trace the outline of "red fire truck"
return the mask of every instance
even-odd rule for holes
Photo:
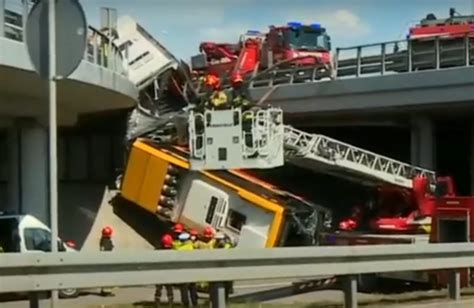
[[[333,70],[330,38],[325,29],[319,24],[304,25],[298,22],[290,22],[284,26],[270,26],[268,34],[252,30],[241,36],[239,44],[221,44],[206,42],[200,45],[201,54],[191,58],[192,68],[199,74],[212,74],[222,77],[227,77],[238,74],[244,76],[256,70],[260,71],[281,63],[283,67],[294,66],[320,66],[317,77],[332,77]]]

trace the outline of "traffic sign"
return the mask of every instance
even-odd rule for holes
[[[49,43],[48,27],[49,23],[48,16],[48,0],[39,0],[33,7],[29,14],[26,26],[26,43],[30,59],[35,69],[41,78],[47,79],[53,76],[57,78],[67,78],[77,67],[83,58],[85,52],[87,36],[87,24],[84,12],[78,0],[55,0],[56,14],[56,38],[55,42],[56,50],[56,72],[50,76],[49,69]]]

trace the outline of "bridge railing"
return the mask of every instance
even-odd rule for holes
[[[472,37],[472,32],[468,33],[457,33],[455,39],[444,36],[438,36],[422,39],[410,40],[410,39],[363,45],[336,49],[335,62],[337,73],[337,77],[341,78],[348,77],[357,77],[410,72],[425,70],[436,70],[454,67],[461,67],[474,65],[474,37]]]
[[[124,76],[128,76],[127,66],[121,53],[117,46],[105,35],[89,25],[87,37],[87,45],[84,57],[86,61],[113,71]],[[24,42],[24,30],[28,13],[32,6],[29,1],[13,0],[0,0],[0,39],[2,37],[20,42]]]

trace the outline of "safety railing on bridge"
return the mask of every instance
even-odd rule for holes
[[[113,71],[127,77],[127,67],[125,64],[123,56],[117,46],[105,35],[93,27],[88,27],[87,45],[84,60]],[[24,0],[0,0],[0,39],[2,37],[20,42],[24,42],[24,30],[28,14],[32,6],[32,1]]]
[[[363,45],[353,47],[341,48],[337,48],[335,58],[335,64],[338,78],[351,77],[358,77],[412,72],[426,70],[436,70],[457,67],[462,67],[474,65],[474,40],[473,31],[466,33],[460,33],[455,35],[455,37],[437,36],[421,39],[410,39]]]

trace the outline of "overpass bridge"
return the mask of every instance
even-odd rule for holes
[[[403,113],[417,111],[431,111],[435,109],[459,109],[464,112],[474,100],[474,38],[466,35],[454,44],[439,37],[424,43],[421,47],[408,40],[402,40],[337,49],[335,57],[337,76],[335,80],[327,81],[315,81],[316,73],[313,68],[303,69],[274,70],[255,78],[251,83],[251,95],[256,101],[267,95],[266,102],[283,108],[287,116],[314,120],[348,115],[355,117],[369,113]]]
[[[440,37],[419,43],[408,40],[402,40],[337,49],[335,57],[337,75],[334,80],[317,80],[317,73],[314,68],[300,69],[275,69],[253,77],[250,86],[250,96],[256,100],[261,100],[284,109],[286,121],[298,127],[333,126],[396,126],[406,127],[410,131],[411,163],[430,169],[436,169],[436,156],[435,119],[454,118],[456,123],[460,117],[469,124],[469,129],[456,134],[467,136],[468,143],[458,155],[465,155],[474,152],[474,132],[472,104],[474,103],[474,38],[467,35],[453,43]],[[470,180],[471,192],[474,193],[474,160],[471,155],[466,160],[470,161]],[[388,136],[386,142],[391,142]]]
[[[0,210],[11,210],[32,214],[43,221],[48,222],[47,207],[48,142],[47,129],[47,84],[37,76],[33,69],[24,41],[26,18],[32,5],[30,0],[0,0],[0,149]],[[79,117],[128,108],[135,105],[138,99],[138,90],[128,77],[127,61],[110,39],[89,25],[87,34],[88,40],[87,47],[82,61],[74,73],[68,78],[58,82],[58,125],[62,128],[76,126]],[[59,161],[59,179],[67,178],[80,181],[82,173],[100,174],[114,160],[112,142],[95,131],[92,138],[81,140],[75,136],[67,137],[60,131],[58,143]],[[95,211],[88,206],[85,190],[76,186],[65,193],[60,183],[60,202],[59,213],[62,224],[72,229],[88,232],[90,220],[87,215]],[[99,204],[103,190],[95,192]]]

